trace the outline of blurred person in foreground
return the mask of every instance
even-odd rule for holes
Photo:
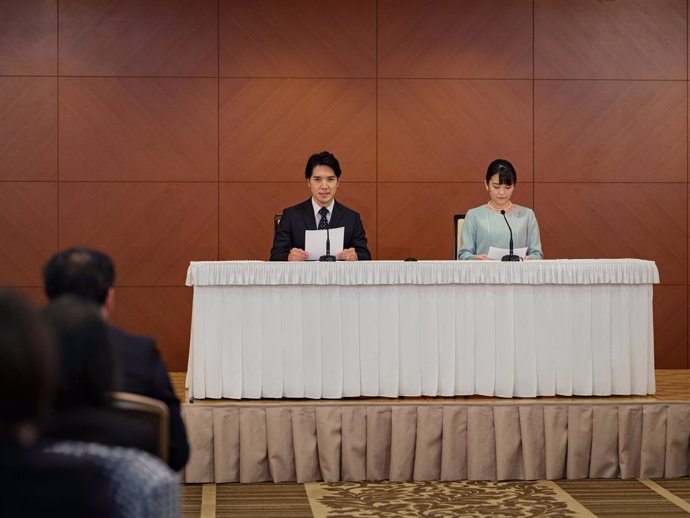
[[[137,420],[126,417],[111,407],[112,395],[115,386],[116,366],[106,324],[96,305],[73,296],[63,296],[53,301],[41,311],[41,316],[54,332],[58,355],[58,377],[54,415],[46,424],[42,437],[49,441],[62,441],[69,440],[135,448],[157,455],[158,451],[156,436],[152,430]]]
[[[110,496],[110,483],[102,470],[90,462],[40,450],[35,446],[40,424],[50,412],[56,367],[53,344],[48,333],[30,305],[18,295],[7,291],[0,291],[0,516],[30,518],[36,517],[109,518],[116,516]]]
[[[514,204],[511,200],[517,181],[517,174],[512,164],[505,159],[495,159],[488,167],[485,179],[485,187],[489,195],[489,200],[487,204],[471,209],[467,212],[462,229],[461,240],[461,248],[457,258],[461,260],[487,260],[490,247],[509,249],[510,233],[506,219],[511,227],[515,249],[527,247],[525,260],[543,259],[539,229],[533,209]]]
[[[180,403],[172,388],[168,374],[155,343],[152,338],[130,334],[109,324],[108,333],[113,348],[115,359],[121,373],[120,379],[116,381],[115,389],[142,395],[160,400],[168,406],[170,419],[169,438],[169,458],[168,463],[176,472],[184,467],[188,459],[189,449],[185,427],[180,413]],[[51,301],[63,295],[74,295],[97,304],[103,317],[107,321],[115,308],[115,267],[110,257],[101,252],[81,247],[61,251],[51,258],[43,270],[44,289],[47,297]]]

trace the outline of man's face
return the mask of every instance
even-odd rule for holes
[[[339,180],[336,176],[334,171],[330,167],[323,165],[318,165],[313,168],[311,177],[308,182],[313,197],[318,205],[322,207],[329,205],[335,196],[339,184]]]

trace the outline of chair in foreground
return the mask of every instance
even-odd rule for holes
[[[158,449],[160,458],[167,463],[169,451],[169,410],[166,404],[156,399],[136,394],[124,392],[114,392],[112,395],[112,406],[114,410],[125,415],[129,418],[134,419],[145,424],[151,428],[157,438]]]
[[[130,518],[180,518],[180,487],[178,475],[159,459],[145,452],[136,449],[83,442],[65,441],[53,444],[46,450],[52,453],[85,460],[101,469],[103,473],[110,483],[110,490],[115,508],[115,515]]]
[[[454,241],[454,246],[453,259],[457,261],[461,246],[461,239],[463,224],[464,224],[465,214],[455,214],[453,217]]]

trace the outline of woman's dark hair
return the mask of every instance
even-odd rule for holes
[[[54,387],[55,362],[54,345],[49,333],[30,304],[21,296],[11,291],[0,290],[0,434],[14,434],[18,426],[27,423],[36,423],[45,418],[51,406]]]
[[[114,357],[105,322],[98,307],[92,303],[74,296],[63,296],[50,303],[42,312],[43,319],[53,328],[56,338],[58,354],[58,381],[56,403],[58,409],[72,408],[82,406],[103,406],[108,404],[115,382]]]
[[[338,161],[334,155],[327,151],[322,151],[322,152],[311,155],[308,160],[305,169],[305,177],[309,180],[315,167],[321,165],[329,167],[333,170],[338,179],[341,175],[341,169]]]
[[[494,175],[498,174],[499,184],[502,185],[513,185],[517,183],[517,174],[512,164],[508,160],[502,159],[496,159],[489,164],[486,175],[486,184],[488,184]]]

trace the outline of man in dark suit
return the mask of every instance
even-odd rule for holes
[[[177,471],[186,465],[189,454],[186,432],[180,411],[180,403],[173,391],[167,372],[153,338],[129,334],[113,326],[109,326],[108,332],[121,375],[117,389],[150,397],[163,401],[168,406],[170,413],[169,444],[169,466]],[[107,321],[114,308],[114,292],[115,270],[112,260],[106,254],[85,248],[71,248],[58,253],[48,262],[43,271],[44,288],[49,301],[68,293],[96,303],[100,308],[103,316]]]
[[[310,199],[284,210],[275,235],[270,257],[270,261],[304,261],[308,259],[308,254],[305,250],[305,230],[311,230],[344,227],[343,250],[335,256],[340,260],[371,260],[371,255],[368,249],[365,231],[358,213],[335,201],[335,195],[338,188],[341,171],[338,160],[330,152],[324,151],[313,155],[308,160],[305,170],[305,176],[312,195]]]

